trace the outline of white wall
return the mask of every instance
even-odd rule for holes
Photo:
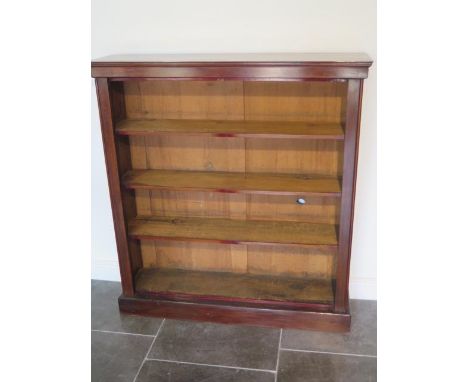
[[[374,59],[364,91],[352,258],[350,288],[351,298],[376,299],[376,52],[376,0],[221,0],[92,0],[92,57],[97,58],[108,54],[129,53],[293,52],[365,52]],[[92,277],[98,279],[119,280],[118,266],[106,176],[94,86],[92,86]]]

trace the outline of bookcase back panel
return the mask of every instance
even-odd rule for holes
[[[297,203],[297,197],[284,195],[252,195],[221,193],[161,190],[137,190],[137,208],[139,214],[164,216],[185,217],[213,217],[248,220],[297,221],[328,224],[339,224],[339,198],[329,197],[318,197],[312,196],[304,197],[306,204],[302,205]]]
[[[311,140],[285,139],[246,139],[245,154],[246,172],[288,173],[295,174],[315,174],[337,176],[342,176],[343,146],[343,141]]]
[[[283,139],[228,138],[168,136],[148,136],[144,137],[132,136],[130,140],[133,168],[138,169],[155,169],[178,170],[246,172],[257,173],[262,172],[283,174],[314,174],[336,176],[342,176],[343,148],[343,141]]]
[[[153,169],[180,170],[218,171],[245,172],[245,143],[243,138],[222,138],[200,137],[192,136],[188,137],[176,136],[157,136],[155,137],[146,137],[146,155],[148,168]]]
[[[247,139],[248,143],[253,149],[244,149],[243,139],[206,138],[194,137],[191,142],[184,138],[188,146],[180,146],[181,142],[174,137],[130,137],[130,145],[133,169],[147,169],[221,171],[244,172],[247,167],[247,172],[295,173],[335,175],[341,171],[341,142],[321,141],[323,154],[313,154],[318,141],[277,140],[275,148],[264,144],[261,139]],[[238,219],[285,220],[337,224],[339,215],[339,199],[331,197],[306,197],[306,205],[297,205],[295,196],[251,195],[199,192],[183,192],[154,190],[150,191],[138,190],[136,196],[138,214],[156,214],[166,216],[205,216],[222,217]]]
[[[248,245],[248,272],[255,274],[279,274],[297,277],[302,277],[325,278],[329,279],[334,277],[335,249],[301,248],[275,247],[274,246]]]
[[[340,123],[344,121],[347,85],[343,82],[256,82],[230,81],[169,81],[154,80],[150,81],[128,81],[124,82],[125,90],[125,98],[127,119],[194,119],[227,120],[294,121]]]
[[[191,217],[220,217],[244,220],[246,219],[246,196],[241,194],[212,193],[208,192],[183,192],[167,190],[152,190],[150,193],[150,205],[152,214],[160,216]]]
[[[346,84],[335,82],[276,83],[272,82],[212,81],[152,81],[125,81],[126,117],[132,119],[179,119],[293,121],[332,123],[342,123],[344,119]],[[160,135],[156,136],[129,136],[132,169],[147,169],[243,172],[257,173],[342,175],[343,141],[319,140],[202,137],[194,135]],[[336,259],[336,248],[327,248],[255,245],[233,245],[193,242],[140,240],[143,267],[290,276],[333,279]],[[272,195],[255,195],[164,190],[135,190],[136,211],[137,215],[148,215],[182,217],[214,217],[245,220],[293,221],[332,224],[339,224],[340,199],[336,197],[307,196],[305,205],[298,205],[296,196]]]
[[[329,224],[338,224],[340,213],[340,199],[336,197],[309,196],[302,198],[306,201],[304,205],[298,204],[296,196],[256,195],[247,195],[246,215],[246,219],[255,220],[296,221]]]
[[[335,256],[336,250],[320,248],[292,248],[258,245],[230,245],[206,243],[175,242],[169,241],[149,241],[141,240],[143,266],[149,268],[158,268],[181,269],[220,272],[229,272],[271,275],[281,275],[295,277],[309,277],[329,279],[333,277]]]
[[[346,91],[347,87],[346,83],[334,82],[244,82],[245,120],[278,121],[328,122],[329,123],[342,123],[345,119],[345,115]]]
[[[125,98],[127,118],[136,119],[199,119],[222,120],[244,120],[243,81],[155,81],[125,81]]]

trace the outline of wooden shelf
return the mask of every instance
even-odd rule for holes
[[[152,170],[135,170],[127,173],[123,179],[123,183],[127,188],[136,189],[168,189],[188,191],[202,191],[230,193],[257,194],[284,195],[322,195],[339,196],[341,192],[340,180],[335,177],[296,175],[254,174],[219,172]]]
[[[230,301],[243,300],[284,301],[317,303],[328,304],[333,302],[333,292],[331,280],[321,279],[305,279],[297,278],[216,272],[193,271],[169,269],[142,268],[137,274],[135,288],[138,294],[151,295],[155,297],[179,299],[190,296],[203,296],[205,300],[216,299],[216,297],[229,297]]]
[[[337,240],[336,225],[281,221],[249,221],[214,218],[186,218],[152,217],[141,217],[131,220],[128,225],[128,234],[134,238],[155,240],[159,239],[170,240],[214,242],[228,244],[245,244],[249,243],[283,245],[316,246],[337,246]]]
[[[314,139],[344,140],[344,132],[341,124],[319,124],[303,122],[251,121],[236,121],[188,120],[124,120],[117,124],[116,133],[123,135],[156,135],[169,134],[198,135],[214,137],[235,137],[258,138],[281,138]]]

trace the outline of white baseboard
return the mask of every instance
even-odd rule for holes
[[[376,300],[377,298],[376,278],[350,278],[350,298],[355,299]],[[120,281],[119,265],[117,261],[106,259],[94,259],[92,266],[92,273],[91,275],[92,279],[114,281]]]

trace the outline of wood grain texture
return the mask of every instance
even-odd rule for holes
[[[333,301],[332,280],[303,279],[226,273],[222,272],[208,272],[165,269],[143,269],[138,272],[136,279],[136,292],[142,294],[151,293],[157,296],[176,294],[192,294],[196,295],[228,297],[230,298],[280,301],[329,303]]]
[[[146,240],[141,240],[142,243],[150,243],[154,245],[155,251],[155,255],[151,260],[144,263],[144,267],[149,268],[164,268],[194,270],[211,271],[222,271],[243,272],[247,272],[247,251],[246,246],[240,245],[226,245],[215,243],[196,243],[181,241],[170,241],[160,240],[156,241]]]
[[[143,136],[145,151],[141,153],[141,159],[152,169],[203,171],[208,172],[230,171],[243,175],[246,170],[257,173],[269,168],[273,174],[301,174],[308,176],[316,171],[326,176],[336,176],[340,171],[342,143],[321,140],[304,142],[296,139],[254,139],[164,135],[160,136]],[[223,194],[198,191],[191,191],[151,190],[148,196],[152,214],[160,216],[193,217],[218,217],[245,220],[300,221],[330,224],[336,224],[339,216],[339,199],[308,195],[306,205],[300,206],[296,203],[297,196]],[[322,256],[310,251],[308,256],[298,255],[295,248],[264,251],[256,250],[250,245],[219,245],[208,243],[147,241],[143,239],[142,247],[145,252],[155,249],[147,257],[145,264],[164,267],[181,267],[185,269],[219,270],[294,275],[330,276],[333,263],[330,254]],[[243,95],[245,83],[239,82],[219,83],[199,82],[182,85],[165,81],[140,82],[126,82],[128,115],[139,118],[177,118],[176,124],[186,122],[185,126],[204,124],[210,119],[224,118],[226,123],[245,127],[244,117],[245,99]],[[274,86],[263,84],[250,90],[251,97],[247,101],[252,123],[263,123],[262,119],[269,123],[268,117],[278,119],[275,123],[282,124],[281,117],[294,124],[296,118],[309,125],[320,119],[331,121],[338,127],[341,120],[343,84],[314,83],[301,85]],[[283,115],[274,113],[278,98],[292,107]],[[259,93],[267,98],[266,102],[258,101]],[[288,97],[281,97],[281,92],[286,92]],[[326,114],[333,111],[333,115]]]
[[[220,172],[178,171],[156,170],[137,170],[128,172],[123,178],[123,183],[126,187],[134,189],[169,189],[185,191],[209,191],[225,193],[263,194],[280,195],[325,195],[340,196],[340,179],[333,177],[302,175],[252,174]]]
[[[150,199],[152,210],[154,215],[171,217],[215,217],[246,220],[246,195],[242,194],[211,193],[205,192],[185,192],[162,190],[152,190]]]
[[[123,197],[121,191],[119,171],[119,163],[118,150],[114,135],[113,126],[112,99],[109,82],[105,79],[96,79],[97,100],[98,98],[101,128],[104,150],[106,166],[109,188],[117,248],[122,287],[123,294],[126,296],[134,296],[133,274],[135,263],[132,264],[132,256],[126,232],[126,212],[123,203]]]
[[[359,80],[350,80],[348,86],[348,102],[344,148],[343,181],[343,192],[341,200],[341,209],[339,233],[339,249],[337,259],[335,300],[335,311],[341,313],[349,312],[349,291],[348,293],[352,237],[353,229],[354,205],[357,171],[359,140],[360,116],[362,99],[363,81]]]
[[[119,299],[119,307],[122,312],[174,319],[182,319],[223,323],[228,324],[239,324],[283,328],[289,328],[335,332],[346,332],[350,330],[351,315],[323,311],[320,307],[311,305],[308,310],[287,306],[282,309],[278,307],[265,308],[249,307],[246,303],[236,306],[228,301],[218,304],[206,303],[201,299],[194,299],[190,302],[172,301],[166,301],[161,299],[151,298],[126,297],[122,296]]]
[[[331,279],[335,277],[334,272],[334,268],[336,253],[336,248],[324,247],[297,247],[277,246],[255,245],[247,245],[247,273],[251,274],[268,275],[274,275],[301,278]]]
[[[154,251],[143,258],[143,268],[165,268],[206,271],[243,273],[265,275],[277,275],[291,277],[308,277],[330,279],[334,277],[334,270],[335,258],[337,249],[332,247],[324,247],[274,246],[249,244],[245,245],[230,245],[205,242],[207,243],[181,241],[149,240],[141,240],[142,250],[151,246]]]
[[[225,139],[221,138],[185,137],[162,136],[158,137],[146,137],[147,149],[148,165],[150,169],[183,170],[245,172],[245,144],[242,138]]]
[[[343,142],[337,141],[326,141],[294,140],[288,139],[280,140],[264,139],[246,139],[245,148],[245,166],[246,172],[259,173],[300,174],[311,174],[340,177],[342,174],[342,163],[343,159],[342,155]]]
[[[146,137],[146,153],[149,169],[178,170],[205,171],[217,171],[284,174],[296,174],[334,176],[338,177],[342,176],[343,150],[343,142],[333,141],[326,141],[259,139],[249,139],[237,138],[225,139],[221,138],[183,137],[159,136],[161,137]]]
[[[328,224],[339,224],[340,198],[309,196],[305,197],[306,204],[302,205],[297,204],[297,196],[228,194],[224,193],[175,191],[163,190],[151,190],[150,195],[151,210],[154,215],[172,217],[217,217],[246,220],[297,221]]]
[[[279,81],[300,81],[314,79],[326,80],[327,79],[366,78],[371,61],[367,55],[317,53],[303,53],[271,54],[253,54],[243,55],[239,54],[205,55],[155,55],[113,56],[92,62],[92,77],[122,78],[166,78],[183,80],[192,79],[248,79],[254,81],[264,80]]]
[[[343,119],[344,105],[346,98],[346,83],[334,82],[244,82],[245,120],[269,122],[276,121],[298,123],[298,122],[330,125],[341,125]]]
[[[128,225],[128,233],[131,237],[145,239],[156,239],[195,241],[210,241],[228,244],[244,244],[249,243],[266,244],[337,246],[337,238],[336,227],[333,225],[296,222],[254,221],[247,221],[213,218],[176,218],[151,216],[153,217],[141,217],[131,220]]]
[[[164,119],[203,120],[244,120],[244,112],[243,81],[214,82],[210,81],[124,81],[127,118],[131,120],[137,119],[160,120]]]
[[[316,196],[308,196],[304,197],[306,204],[302,205],[297,204],[297,196],[269,195],[258,195],[247,195],[246,214],[246,220],[261,220],[284,221],[297,221],[326,224],[338,224],[340,213],[340,198]]]
[[[109,92],[111,104],[112,124],[113,131],[115,131],[115,125],[126,118],[126,112],[124,92],[124,88],[122,82],[109,82]],[[129,140],[125,137],[114,134],[114,140],[117,152],[117,161],[119,176],[120,180],[125,173],[132,169],[131,148]],[[137,214],[136,200],[134,190],[121,188],[120,192],[123,209],[125,217],[125,223]],[[128,244],[128,252],[130,256],[132,268],[132,273],[135,274],[142,266],[142,259],[141,248],[138,242],[129,239]]]
[[[253,121],[233,121],[187,120],[178,120],[174,119],[160,120],[154,120],[140,119],[138,120],[125,120],[118,124],[116,132],[122,135],[193,135],[217,137],[230,138],[236,137],[257,138],[283,138],[306,139],[319,139],[344,140],[344,131],[339,123],[321,124],[301,122]]]
[[[282,131],[287,125],[292,133],[299,134],[310,133],[313,128],[326,129],[320,133],[326,132],[342,137],[343,133],[341,127],[345,115],[346,83],[334,82],[314,82],[292,83],[225,81],[169,81],[159,80],[155,81],[124,81],[126,111],[127,119],[133,122],[123,122],[121,128],[132,126],[147,131],[156,128],[161,131],[187,131],[191,126],[206,133],[232,133],[236,131],[259,133]],[[172,123],[165,120],[179,120]],[[186,124],[181,124],[181,120],[185,120]],[[145,123],[140,120],[150,120]],[[211,120],[213,124],[206,124]]]
[[[147,65],[130,63],[118,66],[108,64],[92,67],[92,75],[95,79],[104,77],[118,81],[132,79],[141,79],[150,80],[155,79],[186,80],[235,80],[264,81],[298,81],[346,79],[362,79],[367,78],[369,68],[362,66],[353,66],[345,65],[325,66],[317,64],[310,64],[301,66],[287,64],[278,66],[250,64],[246,65],[224,65],[218,64],[201,66],[192,64],[181,65],[161,64],[153,64]]]
[[[179,120],[163,122],[187,130],[186,125],[202,126],[211,119],[215,127],[220,119],[235,126],[243,126],[249,124],[278,123],[281,127],[284,123],[340,126],[343,122],[346,99],[346,83],[322,83],[316,82],[279,84],[264,82],[254,84],[240,81],[226,81],[218,82],[196,81],[173,82],[169,81],[125,81],[125,90],[126,112],[129,119]],[[228,139],[188,136],[164,136],[146,136],[146,143],[149,168],[186,170],[289,173],[335,175],[340,175],[342,160],[342,142],[321,140],[304,141],[300,139],[272,139],[232,138]],[[181,119],[186,120],[184,125],[180,127]],[[222,128],[221,134],[225,133],[226,129]]]
[[[146,153],[146,143],[144,137],[136,136],[129,137],[130,153],[132,165],[132,168],[136,170],[143,170],[148,167]],[[153,213],[151,204],[150,191],[143,189],[136,189],[134,193],[136,208],[136,215],[152,215]],[[152,264],[154,258],[155,260],[156,252],[153,242],[144,242],[140,242],[140,247],[143,267],[146,264]]]

